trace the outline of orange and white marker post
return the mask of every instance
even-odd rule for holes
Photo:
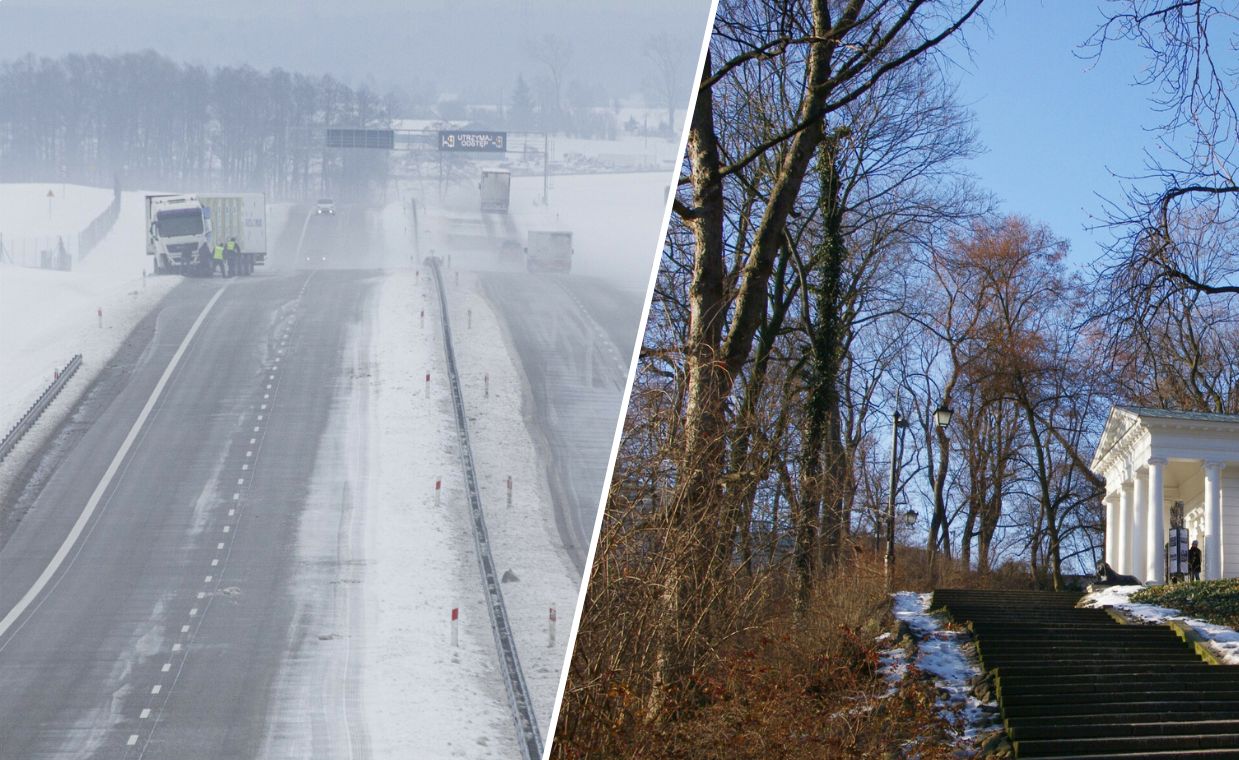
[[[99,329],[103,327],[103,316],[102,307],[97,308],[98,325]]]
[[[489,399],[489,374],[485,372],[484,377],[484,397]]]
[[[430,381],[431,377],[430,373],[426,373],[425,378],[425,396],[428,400],[430,391]]]
[[[451,630],[450,634],[451,638],[451,645],[458,648],[459,646],[458,630],[459,624],[459,609],[454,607],[451,611]]]
[[[506,493],[507,507],[510,509],[513,503],[513,479],[511,475],[508,475],[506,482]]]
[[[551,606],[549,609],[548,624],[548,648],[552,648],[555,647],[556,637],[556,627],[557,615],[555,606]]]
[[[420,327],[424,328],[425,318],[425,312],[423,308],[420,312]]]
[[[434,504],[437,509],[440,505],[441,483],[441,479],[436,479],[434,491]]]

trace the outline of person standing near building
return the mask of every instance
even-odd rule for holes
[[[1198,541],[1192,541],[1188,554],[1189,576],[1191,581],[1199,581],[1202,567],[1202,553],[1198,546]]]

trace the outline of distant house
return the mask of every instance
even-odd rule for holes
[[[1169,537],[1171,506],[1181,501],[1184,512],[1184,526],[1203,551],[1203,578],[1239,577],[1239,416],[1174,411],[1116,405],[1111,411],[1090,468],[1106,481],[1105,559],[1117,572],[1136,576],[1147,584],[1166,581],[1164,549]]]

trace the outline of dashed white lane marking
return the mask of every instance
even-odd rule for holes
[[[260,414],[258,416],[257,414],[257,419],[260,421],[264,419],[264,415]],[[256,430],[258,429],[256,428],[255,428]]]
[[[239,478],[237,482],[238,485],[243,485],[244,483],[244,478]]]
[[[216,559],[212,559],[211,563],[210,563],[212,567],[218,566],[219,561],[216,557]]]
[[[171,668],[171,663],[165,663],[161,668],[161,672],[169,672]]]
[[[247,451],[246,454],[247,457],[252,457],[253,453],[253,451]]]
[[[243,466],[242,464],[242,470],[244,471],[249,469],[249,465],[248,464],[244,464]]]
[[[252,438],[251,437],[250,442],[251,445],[256,444],[257,439],[256,438]]]
[[[162,689],[162,684],[155,684],[151,690],[151,694],[159,694]]]
[[[172,652],[177,652],[181,651],[182,647],[183,646],[179,643],[174,643],[172,647]]]
[[[132,734],[128,737],[127,744],[129,746],[135,746],[140,736],[136,734]]]
[[[191,608],[189,615],[191,617],[195,617],[199,611],[198,608]]]
[[[264,399],[269,399],[270,394],[264,394]],[[268,387],[270,387],[269,385]]]
[[[196,593],[196,598],[201,600],[205,598],[206,593],[201,591],[200,591]]]
[[[260,426],[255,426],[253,429],[254,432],[259,432],[260,428]]]
[[[149,717],[151,712],[151,708],[144,708],[139,715],[140,719],[145,719]]]
[[[213,580],[213,576],[211,575],[207,575],[204,580],[204,583],[210,584]]]
[[[225,525],[223,528],[223,532],[225,533],[229,533],[230,531],[230,526]]]
[[[228,514],[230,516],[235,516],[235,509],[229,509]]]
[[[233,500],[239,500],[240,494],[238,493],[234,493],[233,496]]]
[[[265,403],[260,405],[260,408],[265,410],[267,407],[267,403],[266,405]]]
[[[73,526],[41,574],[21,598],[0,621],[0,638],[20,618],[55,575],[78,540],[138,436],[189,345],[210,312],[228,287],[226,284],[207,302],[173,355],[138,416]]]
[[[183,625],[181,629],[182,634],[183,633],[188,633],[190,629],[190,625]]]
[[[223,550],[225,546],[225,542],[219,542],[217,546],[217,550]]]
[[[271,389],[272,387],[272,385],[271,384],[267,384],[266,387],[267,389]]]

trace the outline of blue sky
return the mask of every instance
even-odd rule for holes
[[[1056,235],[1072,242],[1071,262],[1082,266],[1095,259],[1107,232],[1085,230],[1103,210],[1102,197],[1118,199],[1122,193],[1118,175],[1140,174],[1154,137],[1146,130],[1159,124],[1161,115],[1152,108],[1147,89],[1134,84],[1147,62],[1142,52],[1130,43],[1108,45],[1100,60],[1086,59],[1081,46],[1103,19],[1096,3],[1086,0],[1012,0],[989,9],[990,34],[976,27],[966,36],[973,55],[957,54],[960,101],[975,113],[978,132],[987,152],[968,164],[982,186],[999,196],[1002,211],[1020,214],[1048,225]]]

